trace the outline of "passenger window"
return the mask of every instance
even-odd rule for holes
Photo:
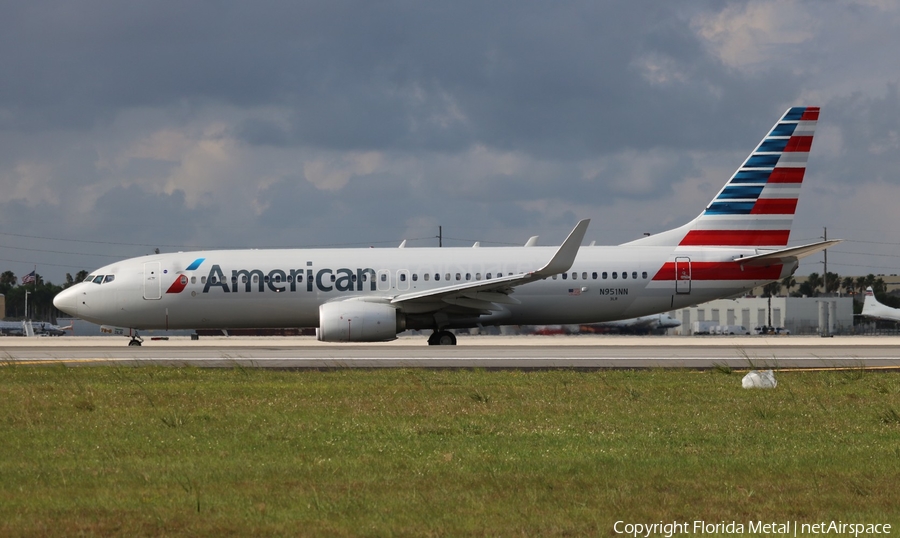
[[[436,273],[434,276],[434,280],[436,281],[440,281],[440,274]]]
[[[627,279],[628,275],[628,273],[626,272],[622,272],[622,279]]]
[[[351,280],[352,282],[356,282],[357,280],[357,276],[356,274],[352,274],[351,276]]]
[[[567,280],[568,278],[568,274],[566,273],[562,273],[562,278],[563,280]]]
[[[612,272],[612,279],[617,279],[617,272]]]
[[[401,282],[405,282],[406,280],[406,274],[402,273],[399,275],[399,279]]]
[[[558,275],[554,275],[556,274],[552,275],[552,279],[555,280],[557,280]]]
[[[205,277],[201,277],[201,282],[202,284],[206,284],[207,278],[207,277],[203,276]]]
[[[336,275],[332,274],[330,276],[330,280],[332,283],[336,281]],[[256,282],[256,277],[254,277],[254,282]]]
[[[578,274],[577,272],[573,272],[572,274],[572,278],[573,280],[577,280],[578,276]]]
[[[411,277],[413,282],[418,280],[418,275],[414,273]]]
[[[486,273],[486,279],[491,279],[492,277],[491,278],[491,273]]]
[[[268,283],[270,279],[269,275],[265,275],[264,278],[264,282],[267,283]]]
[[[466,279],[467,281],[471,280],[471,275],[470,273],[466,273]]]
[[[210,281],[211,284],[217,284],[217,278],[216,276],[212,276],[209,281]]]
[[[457,281],[461,280],[461,275],[460,273],[456,273],[456,279]]]
[[[291,283],[292,281],[293,283],[293,275],[288,275],[287,278],[287,282]]]
[[[587,280],[587,272],[583,272],[582,274],[582,278],[583,280]]]
[[[302,274],[298,274],[296,278],[296,280],[298,283],[303,282],[303,276]]]
[[[596,272],[592,272],[592,278],[593,280],[597,280],[598,276],[598,273]]]
[[[191,279],[191,284],[195,284],[196,282],[196,276],[192,276]]]
[[[430,277],[430,274],[426,273],[423,275],[424,281],[429,281]]]
[[[476,272],[475,279],[480,281],[481,279],[481,273],[477,273]]]
[[[601,276],[603,280],[606,280],[608,277],[608,273],[606,272],[602,272]]]
[[[637,279],[637,272],[635,271],[636,272],[632,272],[632,277],[633,279]]]
[[[642,272],[642,278],[647,280],[648,276],[647,272]]]
[[[452,274],[449,273],[445,274],[445,280],[449,281],[450,279],[451,281],[451,275]]]
[[[382,274],[380,275],[380,279],[382,282],[386,282],[387,278],[387,276],[386,274]]]

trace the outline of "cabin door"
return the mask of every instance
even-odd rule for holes
[[[691,290],[691,281],[692,277],[691,272],[691,265],[690,258],[686,257],[675,257],[675,290],[676,294],[690,294]]]
[[[161,285],[160,262],[148,262],[144,264],[144,275],[143,298],[149,300],[159,300],[161,297]]]

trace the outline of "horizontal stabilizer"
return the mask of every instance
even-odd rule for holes
[[[819,252],[843,241],[840,239],[819,242],[801,246],[788,248],[760,254],[735,260],[741,265],[751,267],[766,266],[789,263]]]

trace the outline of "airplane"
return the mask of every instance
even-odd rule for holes
[[[863,308],[861,314],[863,316],[877,319],[895,321],[900,321],[900,309],[890,307],[879,302],[875,297],[874,292],[872,287],[867,287],[864,300]]]
[[[666,314],[656,314],[647,316],[582,325],[541,325],[530,327],[526,334],[554,335],[588,333],[594,333],[601,329],[613,329],[621,333],[648,334],[658,329],[666,329],[681,326],[681,321]]]
[[[72,325],[61,327],[48,322],[12,321],[0,321],[0,334],[9,335],[20,336],[28,334],[28,330],[26,324],[30,323],[32,327],[32,334],[36,335],[57,336],[65,335],[67,330],[72,330]]]
[[[387,342],[406,329],[431,330],[428,345],[456,345],[456,337],[449,329],[505,325],[587,324],[656,314],[746,292],[794,273],[801,259],[840,242],[834,239],[788,248],[789,235],[819,112],[819,107],[792,107],[784,114],[698,216],[683,226],[615,246],[581,246],[590,220],[580,220],[559,247],[393,248],[218,250],[158,254],[116,262],[93,271],[84,281],[56,295],[54,305],[63,312],[99,324],[129,328],[130,345],[142,345],[135,331],[157,329],[316,327],[317,339],[327,342]]]
[[[649,333],[658,329],[665,329],[677,327],[681,325],[681,321],[666,314],[654,314],[656,315],[643,316],[621,320],[607,321],[592,325],[597,327],[606,328],[617,329],[624,332],[630,332],[634,333],[639,332]]]

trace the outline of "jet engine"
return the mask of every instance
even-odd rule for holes
[[[319,327],[316,332],[318,341],[335,342],[369,342],[393,340],[398,332],[405,330],[405,318],[397,309],[387,304],[368,302],[356,299],[350,299],[322,304],[319,308]]]

